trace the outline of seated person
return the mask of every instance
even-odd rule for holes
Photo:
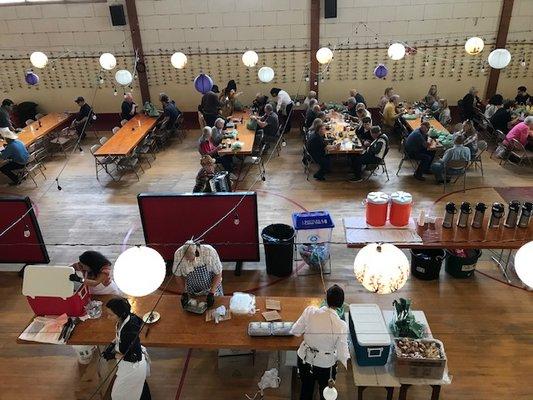
[[[311,128],[309,131],[306,146],[309,153],[313,159],[320,167],[318,171],[313,175],[315,179],[321,181],[325,180],[326,173],[330,172],[330,158],[326,151],[327,146],[324,138],[326,134],[326,127],[321,119],[316,119],[313,123]]]
[[[160,96],[160,100],[162,104],[163,110],[163,118],[160,124],[161,129],[170,130],[176,128],[177,121],[180,115],[181,115],[181,111],[177,108],[174,102],[170,100],[166,94],[162,93]]]
[[[388,138],[381,130],[379,126],[373,126],[371,129],[371,135],[373,140],[368,146],[364,154],[351,156],[352,166],[354,172],[354,176],[350,181],[357,182],[361,182],[361,171],[363,165],[380,164],[384,157],[388,151]]]
[[[384,94],[380,99],[378,103],[378,108],[379,108],[381,112],[383,112],[386,105],[390,100],[390,98],[394,95],[394,91],[392,87],[389,87],[385,89]]]
[[[356,101],[356,103],[363,103],[365,106],[366,108],[366,102],[363,96],[355,89],[351,89],[349,92],[350,97],[354,98]]]
[[[121,109],[121,120],[129,120],[134,117],[137,111],[137,106],[133,99],[132,93],[129,92],[124,95],[124,101],[122,102]]]
[[[311,100],[317,100],[317,93],[314,91],[309,91],[308,94],[304,100],[303,104],[304,108],[304,110],[308,110],[311,106]]]
[[[312,101],[310,106],[307,111],[306,114],[304,125],[305,128],[309,129],[313,122],[317,117],[318,114],[321,110],[320,106],[316,101]]]
[[[357,109],[356,111],[357,102],[354,97],[349,97],[346,103],[347,110],[343,113],[346,114],[347,114],[355,120],[357,116]]]
[[[517,94],[515,98],[516,103],[520,105],[526,105],[530,99],[531,96],[528,94],[527,89],[525,86],[519,86],[517,90]]]
[[[268,96],[264,95],[260,92],[258,93],[257,93],[255,98],[252,103],[251,110],[252,108],[252,112],[256,113],[260,116],[264,116],[264,108],[265,106],[268,102]]]
[[[478,148],[478,132],[475,130],[474,125],[471,120],[466,120],[462,126],[462,130],[456,135],[463,135],[464,139],[463,145],[468,148],[469,148],[471,153],[471,157],[473,157],[477,154]]]
[[[359,139],[363,144],[368,141],[370,145],[370,143],[373,139],[371,132],[372,122],[371,118],[367,117],[363,117],[361,120],[362,122],[358,129],[356,130],[356,134]]]
[[[266,138],[271,139],[276,139],[279,135],[279,122],[278,115],[274,112],[272,104],[267,104],[264,108],[264,115],[260,118],[253,115],[249,118],[257,120],[257,125],[258,131],[262,129]]]
[[[4,99],[0,107],[0,128],[8,128],[12,131],[15,132],[17,131],[14,127],[11,120],[10,116],[13,111],[15,104],[12,100],[8,99]]]
[[[371,114],[369,110],[367,110],[364,104],[365,103],[357,103],[356,108],[356,115],[359,121],[361,121],[362,118],[365,117],[371,118]]]
[[[519,122],[519,117],[517,116],[513,118],[512,111],[514,110],[516,103],[513,101],[506,101],[502,108],[498,109],[490,119],[490,121],[494,128],[506,134],[515,124]]]
[[[84,280],[84,284],[88,286],[90,294],[99,295],[122,295],[118,287],[113,280],[111,262],[102,254],[96,251],[86,251],[79,256],[79,261],[71,266],[77,271],[81,272]]]
[[[174,256],[173,273],[175,275],[178,288],[182,293],[181,302],[184,307],[187,303],[190,296],[207,296],[207,304],[210,308],[214,303],[214,296],[223,296],[222,279],[222,265],[217,252],[212,246],[205,244],[196,244],[192,241],[188,241],[176,251]]]
[[[451,122],[452,121],[450,108],[449,109],[448,103],[446,99],[439,99],[439,107],[436,113],[438,119],[442,126],[448,126]]]
[[[226,122],[223,118],[217,118],[214,125],[212,129],[212,139],[211,139],[214,145],[217,146],[221,144],[222,140],[226,137],[224,129]]]
[[[427,122],[422,122],[419,128],[412,131],[405,140],[404,146],[406,154],[412,159],[420,161],[414,175],[415,179],[422,181],[426,181],[422,174],[426,174],[430,173],[430,167],[434,158],[435,154],[434,152],[428,150],[429,146],[428,139],[428,133],[431,127],[431,125]]]
[[[454,139],[454,145],[451,149],[446,150],[441,160],[438,161],[431,165],[431,170],[435,175],[438,184],[444,183],[444,168],[446,168],[446,163],[450,161],[464,161],[469,162],[471,158],[470,150],[463,145],[464,141],[464,135],[457,135]],[[447,177],[450,175],[457,175],[463,173],[463,169],[455,170],[449,167],[446,172]]]
[[[463,98],[460,102],[460,107],[462,114],[463,120],[469,119],[471,120],[475,120],[477,114],[482,106],[482,104],[478,96],[479,90],[475,87],[471,87],[469,91]]]
[[[92,107],[86,103],[83,97],[80,96],[76,98],[75,103],[81,108],[74,118],[70,126],[75,129],[78,136],[82,139],[85,137],[85,132],[86,128],[91,122],[92,117],[93,113]]]
[[[199,140],[199,152],[202,156],[207,155],[211,156],[215,158],[216,162],[222,164],[225,170],[231,173],[233,165],[232,160],[232,156],[228,155],[220,156],[217,152],[225,146],[222,144],[215,146],[212,141],[212,128],[205,126],[202,131],[202,135]]]
[[[201,168],[197,174],[196,179],[195,185],[193,189],[193,193],[201,192],[204,193],[211,193],[211,187],[209,182],[215,175],[217,171],[216,160],[208,155],[203,155],[200,160]]]
[[[383,113],[383,127],[386,132],[394,133],[395,132],[400,133],[400,128],[397,124],[401,123],[397,120],[407,111],[403,110],[397,110],[399,103],[399,95],[394,94],[387,103],[384,108]]]
[[[8,128],[1,128],[0,136],[4,138],[6,142],[6,146],[0,153],[0,159],[7,161],[0,166],[0,171],[11,180],[10,185],[16,185],[20,184],[20,176],[12,172],[23,169],[28,162],[29,158],[29,154],[24,144],[19,140],[17,135]]]
[[[524,121],[519,123],[512,128],[506,136],[505,140],[503,142],[504,145],[509,145],[512,139],[515,139],[519,142],[525,147],[531,148],[530,144],[533,139],[533,116],[527,116]]]
[[[495,94],[489,99],[488,104],[485,109],[484,115],[489,121],[491,117],[495,114],[497,110],[501,108],[503,105],[504,100],[502,95],[500,94]]]

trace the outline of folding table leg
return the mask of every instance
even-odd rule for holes
[[[366,388],[366,386],[358,386],[358,400],[363,400],[363,393]]]
[[[439,398],[441,387],[440,385],[431,385],[432,389],[432,391],[431,400],[439,400]]]
[[[391,400],[393,399],[394,391],[394,387],[385,387],[385,389],[387,392],[387,400]]]
[[[411,385],[406,384],[402,384],[400,388],[399,396],[398,400],[406,400],[407,398],[407,394],[408,390]]]

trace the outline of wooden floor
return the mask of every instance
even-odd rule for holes
[[[258,190],[260,229],[273,221],[290,223],[292,211],[324,209],[332,213],[336,225],[332,239],[340,243],[332,246],[333,274],[326,276],[326,284],[339,283],[346,291],[347,302],[372,302],[389,309],[394,299],[401,296],[412,298],[414,307],[425,311],[434,335],[445,343],[453,384],[442,389],[441,399],[483,400],[531,399],[530,379],[533,368],[533,295],[528,291],[511,287],[491,278],[502,279],[499,272],[488,260],[479,264],[481,272],[467,280],[450,279],[443,270],[440,281],[426,282],[411,278],[401,291],[393,295],[379,296],[367,292],[354,280],[352,268],[355,251],[343,245],[342,216],[361,215],[364,211],[361,201],[369,191],[381,189],[387,192],[405,190],[414,194],[415,214],[422,208],[440,216],[446,201],[501,201],[502,197],[494,187],[533,187],[532,170],[521,171],[514,167],[503,167],[485,157],[485,179],[473,170],[468,174],[468,191],[443,196],[443,189],[430,179],[424,184],[413,179],[409,164],[404,167],[398,178],[395,174],[400,154],[393,148],[386,159],[391,180],[387,183],[384,176],[373,177],[370,182],[357,184],[346,181],[346,163],[340,158],[333,165],[340,172],[328,176],[326,182],[306,181],[302,170],[300,141],[294,133],[279,157],[274,156],[267,167],[267,179],[253,187]],[[64,160],[62,155],[47,163],[47,181],[37,178],[39,186],[36,190],[30,182],[13,189],[0,179],[0,194],[28,194],[36,203],[42,230],[53,264],[69,264],[83,251],[90,248],[102,251],[114,261],[125,243],[143,243],[136,197],[139,192],[183,192],[192,190],[198,162],[196,143],[198,132],[191,132],[183,143],[174,142],[161,153],[139,181],[132,174],[116,184],[102,174],[100,181],[95,180],[93,159],[89,152],[90,137],[82,152],[74,152],[59,181],[63,191],[57,191],[53,180]],[[21,282],[14,272],[2,272],[0,282],[0,308],[3,321],[0,325],[0,399],[88,399],[97,382],[79,382],[80,375],[91,376],[78,367],[73,350],[69,346],[17,345],[14,340],[33,315],[20,293]],[[253,368],[234,366],[218,369],[216,354],[212,352],[182,349],[149,349],[153,360],[150,383],[154,399],[243,399],[256,391],[259,378],[274,355],[258,354]],[[267,277],[262,262],[245,264],[245,271],[241,277],[234,277],[229,263],[224,274],[224,292],[254,288],[256,294],[288,296],[321,296],[322,286],[317,276],[294,276],[281,280]],[[341,371],[338,378],[339,399],[356,399],[356,394],[350,371]],[[281,388],[267,391],[267,399],[289,399],[289,370],[283,368]],[[240,189],[247,189],[256,178],[257,168],[246,166],[241,174]],[[411,400],[429,399],[429,390],[413,388],[408,395]],[[367,389],[365,400],[384,399],[384,391]]]

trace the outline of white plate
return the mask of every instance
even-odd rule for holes
[[[144,314],[142,318],[145,323],[148,324],[152,324],[156,322],[160,319],[161,316],[160,315],[157,311],[153,311],[152,314],[152,319],[149,321],[150,312]]]

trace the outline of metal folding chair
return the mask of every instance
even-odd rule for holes
[[[463,193],[466,188],[466,173],[470,162],[461,160],[451,160],[444,164],[443,172],[444,180],[444,192],[446,192],[447,178],[453,176],[457,177],[454,182],[455,184],[462,175],[463,179]],[[453,170],[460,173],[449,174],[447,170]]]
[[[512,139],[509,144],[508,149],[508,155],[503,161],[503,165],[509,162],[518,166],[522,165],[524,163],[531,167],[531,160],[529,159],[529,155],[527,151],[523,145],[517,139]],[[511,160],[513,158],[519,160],[517,161]]]
[[[478,150],[476,154],[471,160],[469,167],[474,166],[474,167],[477,172],[478,165],[479,167],[483,178],[484,175],[482,158],[482,154],[487,150],[488,146],[487,142],[483,140],[479,141],[478,142]]]
[[[97,181],[99,178],[99,171],[104,171],[115,181],[117,180],[112,174],[108,166],[114,165],[116,166],[116,158],[112,156],[96,156],[95,154],[97,150],[102,146],[100,145],[96,144],[90,147],[90,151],[94,158],[95,162],[95,169]]]
[[[404,139],[402,139],[400,143],[399,149],[401,154],[402,154],[402,158],[399,164],[396,174],[397,177],[405,161],[411,162],[410,163],[413,169],[413,173],[416,170],[418,166],[418,162],[415,160],[411,159],[405,150]]]

